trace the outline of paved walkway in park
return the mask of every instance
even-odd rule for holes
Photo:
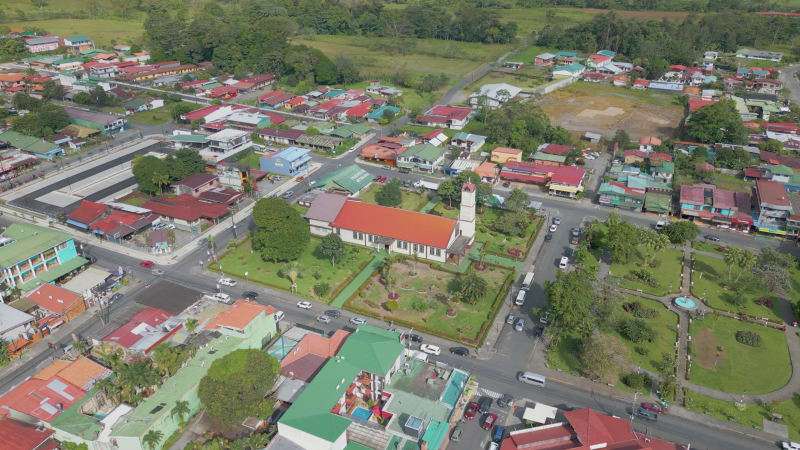
[[[331,303],[331,306],[338,308],[344,307],[342,306],[375,271],[387,255],[385,252],[378,252],[373,258],[351,281],[336,297]]]

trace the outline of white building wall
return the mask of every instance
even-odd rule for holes
[[[344,433],[334,442],[328,441],[301,430],[282,423],[278,421],[278,434],[308,450],[343,450],[347,444],[346,433]]]

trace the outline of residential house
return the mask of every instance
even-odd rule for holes
[[[272,142],[285,145],[297,145],[297,139],[304,134],[302,130],[273,128],[265,128],[259,130],[258,133],[261,138],[268,142]]]
[[[343,139],[332,136],[303,134],[296,139],[297,145],[324,152],[333,152],[343,141]]]
[[[256,188],[255,183],[255,176],[251,174],[250,166],[234,161],[223,161],[218,163],[215,170],[215,174],[219,180],[219,184],[224,188],[232,189],[238,192],[244,192],[248,189],[244,187],[249,184],[251,187]]]
[[[416,139],[397,137],[383,137],[378,139],[376,143],[368,144],[361,148],[360,156],[362,159],[382,162],[392,165],[396,165],[397,156],[405,152],[410,147],[419,143]]]
[[[128,122],[124,117],[117,114],[91,111],[69,107],[64,108],[69,118],[71,123],[77,125],[100,131],[104,135],[114,135],[128,128]]]
[[[250,148],[253,144],[249,133],[245,131],[234,129],[223,129],[223,130],[207,136],[209,144],[208,148],[200,152],[201,156],[208,162],[212,162],[215,164]]]
[[[758,78],[753,81],[753,91],[760,93],[770,94],[775,95],[779,95],[783,88],[783,82],[779,80],[775,79],[763,78]]]
[[[388,105],[383,105],[370,112],[364,116],[368,122],[374,123],[378,123],[383,119],[389,116],[396,117],[400,110],[399,108],[394,106]]]
[[[638,144],[639,142],[639,149],[644,152],[648,152],[653,151],[654,147],[662,145],[661,139],[653,136],[646,136],[639,139]]]
[[[483,161],[478,167],[474,169],[475,173],[480,177],[482,182],[485,182],[494,185],[497,181],[499,173],[499,169],[497,164],[487,161]]]
[[[598,189],[599,198],[598,202],[602,205],[633,210],[641,210],[645,201],[646,190],[643,188],[637,188],[615,181],[602,183]]]
[[[700,221],[711,224],[725,226],[735,230],[747,232],[754,223],[750,213],[750,195],[746,193],[728,191],[716,188],[716,186],[707,184],[697,184],[693,185],[682,185],[680,193],[680,213],[682,218]]]
[[[626,87],[629,79],[628,76],[624,75],[615,75],[612,79],[612,83],[614,86],[621,87]]]
[[[639,150],[626,150],[624,153],[624,164],[644,163],[647,158],[645,151]]]
[[[787,231],[787,220],[794,212],[789,195],[783,185],[774,181],[760,180],[756,182],[754,205],[755,207],[754,216],[756,219],[754,223],[757,230],[762,232],[781,235],[785,235]]]
[[[347,195],[354,196],[358,194],[371,184],[374,176],[356,164],[351,164],[340,168],[316,179],[309,186],[310,189],[323,189],[329,192],[343,193]]]
[[[450,138],[445,134],[443,129],[435,129],[424,135],[422,137],[424,143],[430,143],[431,145],[438,146],[444,144]]]
[[[556,144],[546,143],[540,145],[537,149],[537,153],[543,153],[547,154],[563,156],[567,154],[571,150],[575,149],[575,146]]]
[[[3,299],[0,299],[0,338],[7,342],[9,353],[8,357],[13,359],[20,355],[29,348],[42,337],[40,332],[37,328],[36,318],[5,303],[2,303]]]
[[[188,176],[176,182],[172,183],[171,187],[176,195],[186,194],[190,194],[195,197],[199,197],[201,193],[207,190],[219,187],[218,179],[216,175],[209,173],[197,173]]]
[[[556,60],[558,63],[568,65],[575,63],[577,60],[578,55],[577,52],[565,51],[557,51],[555,54]]]
[[[173,318],[172,314],[157,308],[146,306],[138,310],[127,318],[128,320],[107,334],[103,335],[97,340],[96,345],[103,344],[121,350],[126,354],[147,353],[162,342],[169,331],[175,330],[181,321]]]
[[[264,94],[258,97],[258,106],[271,109],[275,109],[283,107],[290,99],[296,98],[294,94],[279,90]]]
[[[22,134],[15,131],[8,130],[0,133],[0,143],[4,143],[11,147],[15,148],[22,152],[32,155],[38,158],[47,159],[52,159],[57,156],[63,156],[65,153],[63,149],[56,144],[35,137]]]
[[[200,226],[201,222],[205,222],[215,224],[222,218],[229,213],[228,207],[225,205],[203,201],[189,194],[183,194],[173,198],[161,197],[149,200],[140,207],[151,210],[154,213],[168,219],[168,221],[183,229],[193,231],[200,231]]]
[[[767,169],[770,176],[769,180],[785,185],[789,184],[790,180],[795,174],[791,167],[782,164],[779,164],[771,166]]]
[[[591,69],[595,69],[595,70],[612,63],[612,58],[608,56],[604,55],[597,54],[593,54],[588,57],[586,62],[586,66]]]
[[[7,450],[51,450],[59,447],[59,442],[52,437],[54,431],[50,429],[38,427],[23,421],[11,418],[0,416],[0,436],[3,436],[4,443],[0,445],[0,449]]]
[[[585,72],[585,68],[582,64],[576,63],[565,65],[561,65],[554,67],[552,75],[555,77],[559,76],[562,77],[569,77],[578,78]]]
[[[139,71],[132,73],[123,74],[118,77],[120,80],[134,83],[151,81],[160,77],[176,75],[182,76],[182,75],[194,73],[198,71],[198,67],[193,64],[187,64],[179,65],[166,65],[157,67],[153,65],[151,70]]]
[[[225,85],[221,86],[218,86],[210,89],[205,92],[205,96],[212,99],[217,99],[223,101],[228,101],[236,97],[239,92],[239,88],[235,86],[230,85]]]
[[[675,170],[675,166],[673,162],[660,159],[656,160],[651,160],[648,170],[649,172],[655,179],[665,183],[671,183]]]
[[[572,198],[576,198],[578,194],[584,190],[585,171],[575,166],[561,166],[543,165],[534,163],[509,161],[505,163],[500,173],[500,178],[505,180],[536,184],[546,187],[551,195]]]
[[[341,329],[335,331],[330,338],[313,333],[306,334],[281,361],[281,375],[294,380],[299,380],[305,383],[311,382],[322,367],[329,359],[338,353],[345,339],[351,334]]]
[[[50,36],[46,37],[36,37],[24,40],[25,48],[31,53],[37,53],[57,50],[60,44],[60,40],[58,36]]]
[[[495,163],[500,164],[504,164],[510,161],[517,162],[522,162],[523,150],[506,147],[497,147],[492,150],[490,160]]]
[[[535,164],[546,166],[564,166],[566,159],[566,155],[559,155],[548,153],[541,152],[537,152],[531,156],[531,158]]]
[[[409,148],[401,154],[399,154],[396,162],[398,167],[412,169],[427,173],[434,173],[439,171],[444,160],[445,150],[430,144],[419,144]]]
[[[462,107],[457,107],[441,105],[436,105],[429,108],[416,118],[417,123],[430,127],[455,129],[460,131],[468,123],[473,113],[472,108]]]
[[[166,141],[172,142],[175,148],[178,149],[188,148],[201,149],[207,147],[208,143],[208,139],[205,135],[183,134],[175,134],[168,137]]]
[[[457,220],[403,209],[386,207],[348,199],[347,197],[328,194],[318,196],[304,216],[309,219],[311,233],[323,236],[334,232],[345,242],[434,261],[441,262],[460,260],[466,253],[467,247],[473,243],[475,231],[475,186],[467,183],[462,187],[461,208]]]
[[[517,70],[524,66],[524,63],[521,62],[503,61],[502,65],[505,69],[506,68],[514,70]]]
[[[248,92],[252,90],[258,90],[263,89],[275,83],[277,78],[272,74],[262,74],[240,79],[235,85],[241,92]]]
[[[632,85],[632,89],[646,89],[648,88],[650,83],[649,80],[639,78],[641,79],[635,79]]]
[[[479,150],[484,144],[487,137],[469,133],[459,132],[454,135],[451,139],[451,144],[466,151],[471,153]]]
[[[586,174],[584,170],[575,166],[567,166],[563,167],[559,167],[551,172],[548,186],[550,195],[569,198],[576,198],[583,192],[584,188],[583,184],[586,178]]]
[[[52,329],[57,327],[66,322],[70,321],[85,311],[87,307],[82,296],[65,289],[49,283],[45,283],[27,294],[26,298],[34,303],[39,307],[36,313],[37,318],[41,324],[46,324]]]
[[[481,86],[478,91],[470,95],[468,100],[470,105],[474,108],[486,106],[491,109],[499,108],[503,104],[521,93],[522,89],[506,83],[495,83]]]
[[[452,161],[451,165],[443,169],[445,175],[455,176],[464,171],[474,171],[480,164],[480,162],[472,159],[459,157]]]
[[[534,60],[534,66],[553,66],[556,60],[556,55],[551,53],[546,52],[536,56]]]
[[[350,124],[341,126],[333,130],[330,134],[331,136],[338,137],[344,139],[352,138],[361,139],[374,130],[374,129],[363,123],[352,123]]]
[[[288,147],[288,148],[260,157],[259,160],[260,169],[267,172],[292,176],[304,174],[309,168],[308,164],[311,159],[309,149],[294,147]]]
[[[758,50],[754,50],[743,48],[736,52],[736,58],[754,59],[763,60],[767,60],[775,62],[780,62],[783,56],[783,53],[777,52],[773,52]]]
[[[83,35],[77,35],[79,36],[74,36],[63,39],[63,45],[72,52],[78,54],[81,50],[94,49],[94,44],[91,38]]]

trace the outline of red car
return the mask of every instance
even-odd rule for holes
[[[149,260],[144,260],[139,263],[140,267],[148,269],[150,269],[154,267],[154,262]]]
[[[665,411],[665,409],[659,405],[654,403],[646,402],[641,403],[641,407],[648,410],[659,414],[663,414]]]
[[[484,418],[482,424],[481,422],[481,427],[485,430],[490,430],[496,422],[498,417],[497,414],[493,413],[488,413]]]
[[[385,183],[387,181],[387,177],[383,176],[378,179],[379,184],[380,183]]]
[[[469,403],[466,410],[465,411],[465,417],[469,420],[470,420],[474,419],[479,409],[479,405],[478,403],[473,401]]]

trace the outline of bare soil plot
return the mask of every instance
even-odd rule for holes
[[[718,351],[719,344],[714,334],[713,329],[706,327],[699,330],[699,335],[695,342],[697,349],[697,361],[696,359],[697,364],[709,370],[716,370],[717,365],[725,362],[726,356],[722,352]]]

